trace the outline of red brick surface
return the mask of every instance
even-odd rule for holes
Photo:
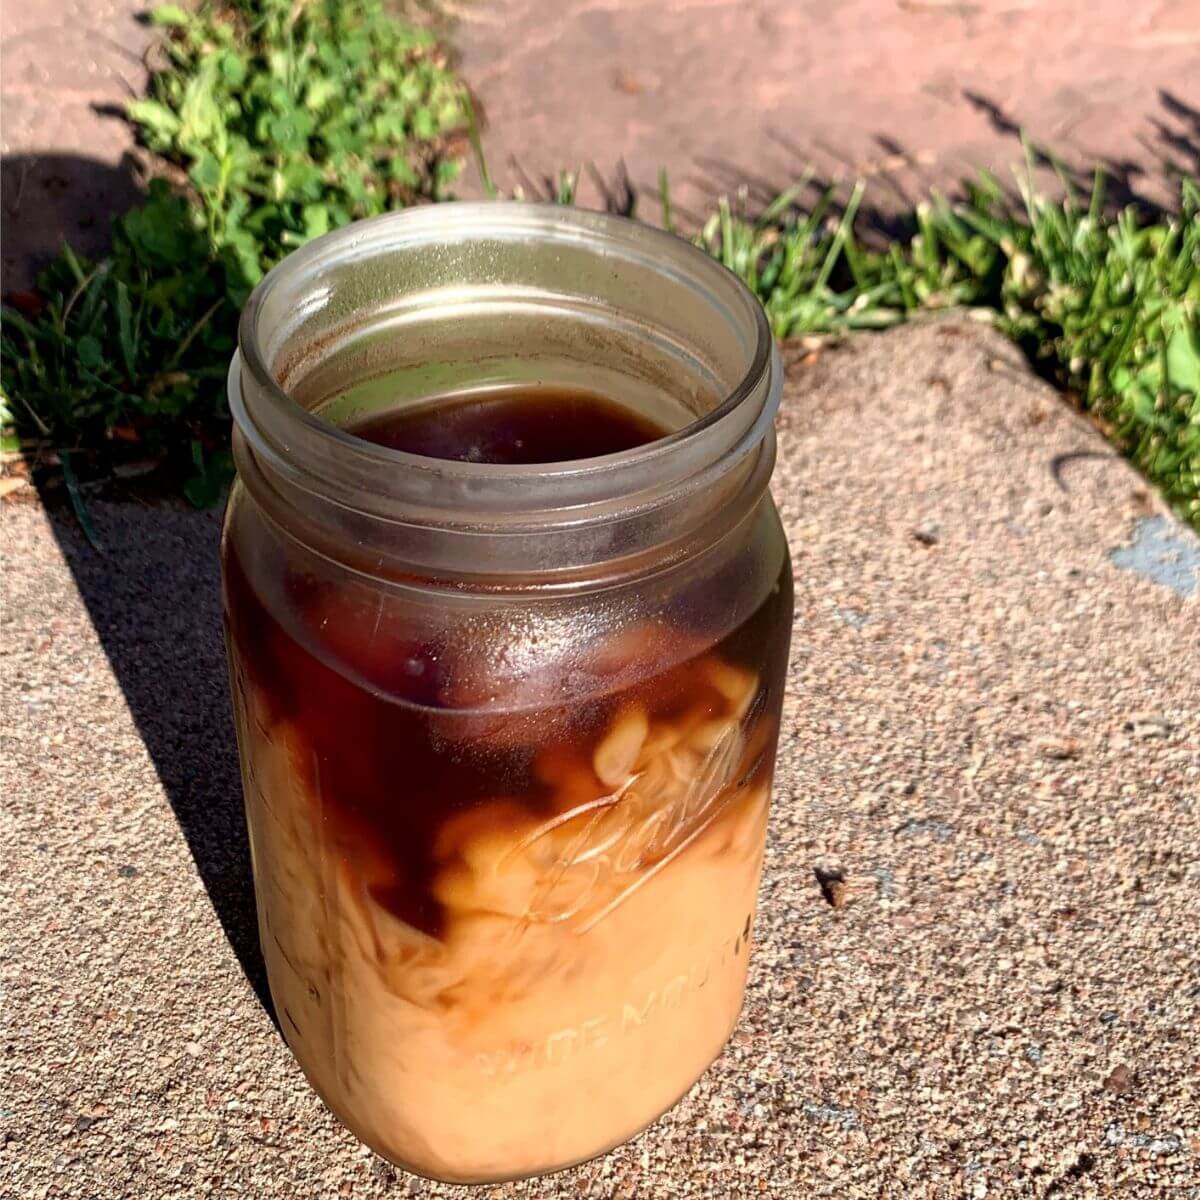
[[[659,165],[667,165],[681,201],[697,208],[714,189],[726,190],[739,176],[784,185],[810,163],[824,177],[886,171],[909,193],[930,180],[948,184],[975,162],[1003,169],[1021,154],[1015,135],[997,128],[988,105],[1064,153],[1090,162],[1102,155],[1150,166],[1165,148],[1156,121],[1177,132],[1190,123],[1169,113],[1160,90],[1200,109],[1200,2],[1187,0],[1128,3],[1058,0],[583,0],[478,0],[466,7],[456,36],[465,72],[487,111],[489,163],[502,185],[520,179],[508,164],[512,155],[532,177],[592,159],[609,175],[622,155],[635,183],[654,189]],[[883,203],[892,189],[882,183],[875,190]]]
[[[873,195],[884,205],[934,182],[950,184],[973,162],[1003,168],[1020,153],[1014,134],[998,127],[997,113],[1082,161],[1102,155],[1150,166],[1168,149],[1163,132],[1188,133],[1194,154],[1200,120],[1172,113],[1163,91],[1200,110],[1200,1],[1164,0],[1139,4],[1053,0],[471,0],[452,9],[461,18],[451,36],[488,120],[486,143],[492,171],[505,189],[521,182],[513,157],[533,179],[591,160],[609,180],[622,159],[639,189],[654,191],[659,166],[667,166],[679,207],[701,213],[714,193],[761,180],[765,188],[789,183],[810,163],[822,179],[864,173],[879,177]],[[64,235],[88,251],[100,245],[110,210],[127,206],[136,189],[127,162],[133,139],[121,121],[103,112],[144,85],[143,55],[153,33],[136,22],[140,0],[5,0],[2,30],[4,283],[13,288],[28,278],[29,263],[54,251]],[[472,170],[460,190],[479,193]]]

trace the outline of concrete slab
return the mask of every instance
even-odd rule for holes
[[[107,244],[110,218],[138,202],[140,161],[131,130],[113,111],[144,90],[147,75],[144,57],[154,32],[136,19],[148,7],[139,0],[4,0],[0,52],[0,101],[3,111],[0,175],[0,215],[4,226],[3,291],[28,286],[37,267],[58,251],[64,238],[86,255],[97,254]]]
[[[958,317],[815,353],[792,347],[776,489],[794,550],[798,620],[748,1008],[727,1053],[674,1112],[619,1152],[551,1179],[468,1192],[414,1181],[376,1160],[343,1131],[309,1091],[255,992],[261,981],[220,642],[215,516],[123,505],[95,506],[107,557],[88,550],[69,519],[26,501],[0,504],[4,565],[0,575],[0,816],[6,1078],[0,1105],[0,1196],[17,1198],[342,1197],[1119,1197],[1200,1197],[1200,681],[1195,540],[1163,512],[1141,479],[993,333]]]
[[[1177,190],[1162,187],[1157,168],[1166,157],[1200,170],[1200,14],[1192,0],[1161,0],[1129,6],[1106,1],[1082,6],[1069,0],[840,0],[475,0],[453,8],[460,18],[452,39],[462,53],[462,73],[480,98],[490,126],[485,140],[493,173],[504,187],[521,182],[513,158],[533,180],[593,160],[610,186],[621,158],[643,197],[642,214],[654,218],[658,169],[668,167],[678,207],[706,214],[715,195],[746,184],[753,200],[795,182],[809,165],[821,181],[864,176],[877,181],[868,198],[886,208],[912,204],[934,185],[945,188],[982,165],[1003,173],[1022,156],[1018,127],[1066,158],[1092,166],[1099,158],[1130,166],[1136,191],[1177,201]],[[595,203],[598,189],[585,181],[585,196]]]

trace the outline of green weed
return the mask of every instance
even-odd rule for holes
[[[235,343],[238,310],[264,271],[301,243],[341,224],[413,202],[438,199],[459,168],[450,144],[467,122],[466,94],[428,33],[390,17],[380,0],[239,0],[193,13],[171,5],[155,9],[151,18],[164,29],[165,64],[152,75],[148,96],[127,107],[146,144],[187,173],[187,188],[152,182],[146,203],[114,221],[112,253],[95,264],[65,250],[40,278],[38,288],[5,305],[0,340],[4,435],[69,464],[70,478],[156,472],[198,505],[215,503],[232,473],[223,375]]]
[[[169,466],[177,477],[189,482],[195,456],[219,462],[228,455],[229,419],[224,397],[224,373],[235,345],[238,304],[248,284],[237,260],[214,253],[203,227],[203,214],[160,180],[153,182],[146,203],[114,222],[111,254],[96,264],[80,259],[67,247],[41,278],[38,292],[24,299],[25,312],[6,306],[0,340],[0,368],[16,431],[24,441],[58,454],[77,453],[76,467],[89,476],[101,469],[127,475]]]
[[[235,256],[245,279],[251,285],[285,253],[311,238],[354,220],[426,199],[437,199],[459,171],[459,159],[447,153],[447,139],[466,132],[465,93],[428,32],[395,20],[378,0],[238,0],[223,9],[205,8],[195,15],[173,5],[155,9],[154,20],[170,32],[165,43],[168,65],[154,74],[147,98],[130,103],[127,111],[152,149],[185,168],[206,218],[208,240],[221,252]]]
[[[998,327],[1020,344],[1037,366],[1070,392],[1190,521],[1200,528],[1200,190],[1192,180],[1181,181],[1179,213],[1169,218],[1147,221],[1133,207],[1114,215],[1103,210],[1103,178],[1098,174],[1086,207],[1067,186],[1063,199],[1053,200],[1035,192],[1029,170],[1020,172],[1016,201],[990,176],[981,174],[958,203],[935,195],[912,213],[912,237],[875,248],[856,237],[855,217],[864,192],[860,183],[840,210],[828,191],[810,207],[796,207],[793,194],[782,195],[758,217],[748,217],[723,200],[699,234],[698,243],[738,274],[761,299],[776,336],[886,328],[925,312],[961,306],[987,310]]]

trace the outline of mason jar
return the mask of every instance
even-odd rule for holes
[[[768,489],[782,372],[761,307],[734,276],[689,243],[632,221],[563,207],[494,203],[436,205],[383,216],[314,240],[273,270],[250,296],[229,378],[237,475],[222,544],[227,638],[263,951],[280,1026],[308,1080],[337,1117],[375,1151],[407,1170],[448,1181],[497,1181],[562,1168],[607,1150],[641,1130],[681,1097],[721,1051],[742,1005],[792,622],[792,582],[787,547]],[[629,449],[566,461],[511,464],[430,457],[378,444],[350,431],[382,416],[501,388],[587,391],[656,426],[662,435]]]

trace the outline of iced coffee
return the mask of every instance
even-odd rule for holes
[[[403,1167],[442,1179],[480,1182],[532,1174],[589,1158],[634,1134],[680,1098],[720,1051],[740,1011],[763,846],[791,616],[790,572],[784,552],[736,546],[580,597],[569,589],[488,594],[323,569],[320,560],[232,512],[226,546],[227,623],[264,952],[280,1026],[310,1081],[334,1112],[366,1143]],[[409,453],[488,464],[547,463],[626,452],[667,433],[647,417],[592,395],[510,391],[417,405],[354,425],[357,437]]]

